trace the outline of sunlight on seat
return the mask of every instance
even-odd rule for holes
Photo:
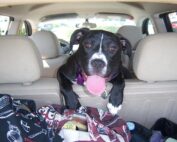
[[[50,67],[46,60],[43,60],[43,67],[46,68],[50,68]]]

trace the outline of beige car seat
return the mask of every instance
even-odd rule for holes
[[[52,32],[48,31],[39,31],[35,33],[31,36],[32,41],[33,40],[41,55],[43,63],[42,77],[56,77],[57,75],[58,68],[65,63],[66,63],[67,59],[68,59],[69,55],[62,55],[58,52],[60,47],[57,46],[60,46],[59,41],[58,42],[57,38]]]
[[[41,78],[42,62],[39,54],[33,42],[28,38],[20,36],[1,36],[0,39],[0,89],[0,93],[5,94],[9,94],[11,95],[15,98],[26,99],[31,99],[36,101],[38,107],[49,104],[61,104],[61,102],[59,92],[59,84],[57,80],[58,79],[50,78]]]

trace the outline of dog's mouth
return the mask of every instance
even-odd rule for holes
[[[111,77],[107,77],[103,75],[98,73],[88,74],[86,74],[83,70],[82,75],[85,81],[91,76],[97,76],[105,79],[106,82],[110,80],[109,78]]]
[[[110,80],[110,77],[104,77],[97,74],[89,74],[89,75],[87,74],[83,71],[81,71],[79,75],[78,73],[77,79],[77,83],[82,85],[86,85],[85,86],[89,93],[95,96],[101,96],[105,94],[104,91],[105,93],[106,87],[106,82]]]
[[[82,73],[83,78],[85,83],[84,84],[86,87],[88,91],[89,92],[93,95],[98,96],[102,95],[106,88],[106,78],[102,77],[98,75],[87,75],[86,73]]]

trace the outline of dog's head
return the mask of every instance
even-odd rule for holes
[[[98,75],[105,78],[108,78],[112,76],[117,73],[119,73],[121,65],[121,51],[122,45],[119,37],[116,35],[112,33],[106,31],[100,30],[87,30],[79,29],[73,36],[78,38],[76,38],[79,44],[79,48],[76,53],[75,52],[79,64],[86,75]]]

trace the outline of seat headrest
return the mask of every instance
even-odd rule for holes
[[[133,66],[134,71],[138,79],[146,81],[162,81],[173,80],[177,80],[177,33],[163,33],[155,35],[146,37],[139,43],[134,55]]]
[[[49,59],[57,57],[59,55],[58,50],[58,41],[56,35],[49,31],[38,31],[34,33],[31,37],[31,38],[34,42],[39,50],[39,51],[41,55],[42,59]]]
[[[120,27],[117,33],[121,34],[121,35],[129,40],[133,49],[135,49],[139,41],[144,37],[142,33],[141,28],[134,26],[123,26],[121,27]]]
[[[34,44],[29,38],[20,36],[1,36],[0,39],[0,83],[30,83],[39,79],[41,74],[42,62],[40,59],[40,57],[39,53],[36,49],[35,45]]]

